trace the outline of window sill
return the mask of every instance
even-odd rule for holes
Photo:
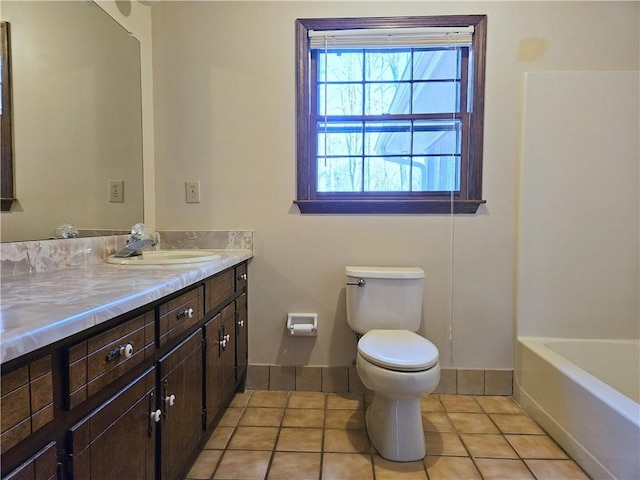
[[[350,200],[298,200],[294,201],[302,214],[452,214],[475,214],[480,205],[486,203],[486,200],[456,200],[452,202],[448,200]]]

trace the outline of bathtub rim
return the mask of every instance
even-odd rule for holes
[[[576,338],[517,336],[516,340],[551,364],[568,377],[626,419],[640,428],[640,404],[620,392],[548,347],[546,343],[559,342],[596,342],[640,344],[640,340],[632,339],[598,339]]]

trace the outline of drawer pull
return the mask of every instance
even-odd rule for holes
[[[120,357],[129,358],[133,355],[133,342],[129,342],[124,345],[122,345],[110,351],[106,356],[106,361],[109,362],[116,360]]]
[[[236,278],[240,281],[246,281],[248,277],[246,273],[244,273],[240,275]]]
[[[192,318],[194,312],[193,308],[190,307],[185,309],[178,312],[176,316],[177,319],[181,319],[186,317],[188,318]]]
[[[162,413],[160,409],[158,409],[156,410],[151,412],[150,416],[152,421],[155,423],[159,422],[161,418]]]
[[[170,407],[174,406],[176,398],[174,394],[171,395],[166,397],[165,396],[165,401]]]

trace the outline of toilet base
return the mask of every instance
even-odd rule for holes
[[[423,430],[419,398],[390,398],[381,393],[375,392],[372,403],[366,410],[366,427],[370,441],[383,458],[394,461],[406,462],[419,460],[423,459],[426,454],[425,434]]]

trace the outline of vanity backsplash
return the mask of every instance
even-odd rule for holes
[[[109,235],[107,236],[3,243],[0,244],[0,275],[18,275],[55,270],[62,268],[102,262],[107,257],[125,246],[129,235]],[[253,231],[157,231],[160,249],[193,248],[226,249],[241,249],[253,251]]]

